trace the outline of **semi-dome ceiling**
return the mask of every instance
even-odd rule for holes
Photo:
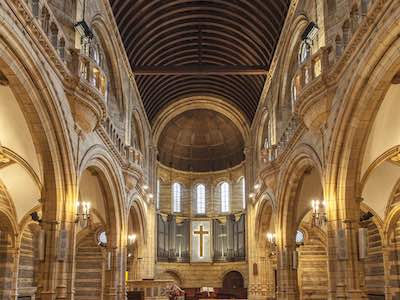
[[[255,113],[277,42],[290,4],[290,0],[134,0],[110,0],[115,17],[149,119],[152,124],[157,113],[173,101],[192,96],[212,96],[221,98],[241,109],[250,122]]]
[[[244,140],[239,130],[233,122],[225,116],[217,112],[204,109],[196,109],[187,111],[175,117],[165,126],[160,135],[158,142],[159,159],[161,163],[172,168],[184,171],[202,172],[223,170],[237,165],[244,160]]]

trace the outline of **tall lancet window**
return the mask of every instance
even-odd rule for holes
[[[245,179],[243,176],[241,179],[241,184],[242,200],[242,208],[245,209],[246,207],[246,197],[245,190],[246,192],[245,187]]]
[[[174,213],[178,213],[181,212],[181,184],[175,182],[173,185],[172,189],[173,203],[173,211]]]
[[[157,179],[156,194],[156,209],[159,209],[160,207],[160,178]]]
[[[197,214],[205,214],[206,210],[205,203],[205,188],[204,184],[198,184],[196,188],[196,192],[197,210]]]
[[[227,182],[223,182],[220,186],[221,207],[221,211],[222,213],[226,213],[229,212],[229,185]]]

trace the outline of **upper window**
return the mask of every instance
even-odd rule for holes
[[[206,211],[205,206],[205,187],[203,184],[199,184],[196,188],[196,192],[197,208],[197,213],[200,214],[205,214]]]
[[[242,206],[244,210],[246,207],[246,195],[245,190],[246,192],[245,187],[245,179],[243,176],[241,179],[241,184],[242,200]]]
[[[158,177],[157,181],[156,192],[156,209],[159,209],[160,207],[160,180]]]
[[[107,245],[107,236],[105,231],[100,231],[102,232],[99,232],[97,236],[98,244],[99,245],[103,247],[106,247]]]
[[[311,46],[308,42],[303,40],[301,43],[299,51],[299,55],[298,60],[300,64],[304,63],[311,55]]]
[[[296,244],[300,245],[304,243],[304,234],[301,230],[297,230],[296,232],[296,236],[295,238]]]
[[[173,212],[177,213],[181,212],[181,184],[177,183],[174,183],[173,186]]]
[[[220,186],[221,207],[221,212],[224,213],[229,212],[229,185],[227,182],[223,182]]]

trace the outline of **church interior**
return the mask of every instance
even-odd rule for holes
[[[177,300],[238,299],[267,300],[400,299],[400,0],[0,0],[0,300]]]

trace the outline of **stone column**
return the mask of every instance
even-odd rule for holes
[[[56,282],[58,265],[57,258],[57,243],[59,235],[59,221],[52,219],[46,219],[46,212],[44,212],[43,220],[41,224],[43,231],[44,229],[45,239],[44,246],[45,252],[44,261],[41,262],[40,267],[40,273],[38,286],[38,290],[37,294],[41,300],[52,300],[56,299]]]
[[[280,247],[277,255],[278,263],[278,295],[277,299],[288,300],[294,300],[299,299],[298,290],[297,275],[297,271],[293,265],[293,252],[297,250],[295,245],[286,245]]]
[[[386,245],[382,246],[383,257],[384,271],[385,293],[385,299],[390,299],[392,298],[392,294],[390,280],[390,275],[391,277],[390,270],[390,254],[393,249],[389,246]],[[384,239],[383,242],[384,243],[385,243]]]
[[[14,262],[12,275],[12,279],[10,295],[12,300],[16,300],[18,297],[18,277],[19,267],[20,251],[20,247],[19,242],[16,242],[16,246],[15,248],[10,250],[9,252],[12,258],[13,257],[14,258]],[[18,239],[18,235],[16,235],[15,237],[16,241]]]
[[[360,270],[362,266],[358,258],[358,221],[357,218],[353,219],[328,221],[328,253],[329,299],[366,299],[362,286],[362,282]]]
[[[121,250],[117,247],[109,247],[106,251],[106,268],[104,294],[104,300],[119,300],[118,295],[118,284],[121,279],[119,275],[120,270],[121,266],[120,261]]]
[[[75,266],[75,256],[76,234],[76,225],[74,221],[75,212],[71,212],[70,217],[68,222],[64,222],[58,226],[61,229],[57,231],[60,235],[61,230],[66,231],[67,235],[66,245],[60,245],[59,235],[57,241],[57,247],[66,247],[64,257],[59,257],[62,253],[58,250],[59,253],[56,253],[57,266],[56,281],[56,299],[73,299],[74,289],[73,291],[74,283],[73,285]]]

